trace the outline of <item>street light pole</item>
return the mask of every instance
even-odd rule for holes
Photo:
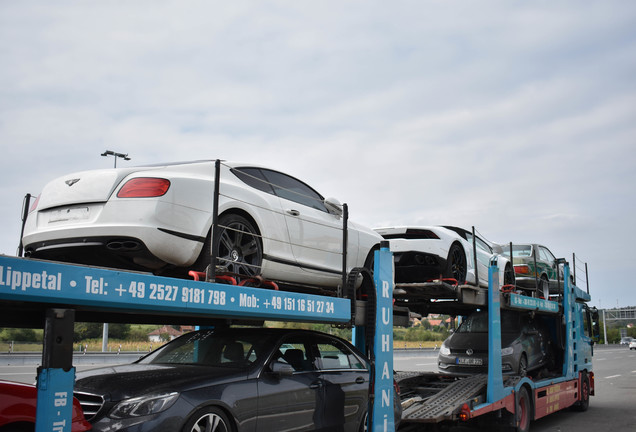
[[[105,157],[110,156],[114,156],[114,168],[116,168],[116,166],[117,158],[121,158],[125,160],[130,160],[131,158],[126,154],[114,152],[115,151],[106,150],[105,152],[100,155]]]
[[[105,157],[110,156],[114,156],[114,168],[116,168],[116,163],[118,158],[121,158],[127,161],[131,159],[128,154],[118,153],[110,150],[106,150],[106,151],[100,155]],[[102,352],[107,352],[108,348],[108,343],[109,323],[103,323],[102,349]]]

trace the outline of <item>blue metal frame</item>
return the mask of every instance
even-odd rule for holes
[[[69,304],[87,306],[115,312],[127,310],[157,312],[176,315],[211,318],[229,318],[290,321],[346,323],[351,319],[350,299],[220,284],[161,277],[148,274],[127,272],[84,266],[64,264],[4,256],[0,255],[0,300],[36,302],[47,304]],[[73,390],[75,369],[65,370],[48,366],[39,370],[36,416],[36,432],[65,432],[71,430]]]
[[[314,295],[160,277],[148,274],[127,272],[84,266],[72,265],[10,257],[0,255],[0,299],[16,301],[38,302],[48,304],[73,304],[114,311],[129,310],[156,312],[188,316],[320,322],[347,323],[351,318],[350,299]],[[377,311],[376,316],[374,386],[376,398],[370,418],[371,430],[384,432],[394,429],[393,347],[393,258],[388,246],[384,245],[375,254],[374,282],[376,287]],[[38,374],[38,396],[36,432],[70,430],[72,415],[72,395],[75,369],[44,368]],[[354,331],[354,343],[364,351],[364,327],[356,327]]]
[[[123,272],[99,268],[0,256],[0,299],[58,304],[71,304],[97,307],[107,310],[141,310],[210,318],[214,317],[289,321],[345,323],[350,321],[350,299],[314,295],[162,277],[141,273]]]
[[[568,265],[564,265],[564,284],[563,309],[566,326],[566,338],[567,344],[565,349],[562,375],[567,379],[571,379],[575,377],[574,366],[574,324],[573,322],[575,314],[574,312],[575,304],[572,304],[572,293],[569,281],[570,273]]]
[[[506,395],[503,385],[502,365],[500,361],[493,361],[493,359],[501,359],[501,324],[500,301],[500,294],[499,271],[496,260],[493,260],[489,268],[488,308],[488,315],[489,319],[488,328],[488,360],[487,403],[492,403],[501,399]]]
[[[68,372],[58,368],[44,368],[39,371],[37,379],[37,387],[36,424],[35,432],[71,432],[73,396],[73,389],[75,377],[75,368],[71,368]]]
[[[393,260],[392,255],[388,247],[383,246],[375,254],[374,280],[376,288],[377,307],[376,312],[376,324],[374,342],[375,363],[374,372],[374,389],[375,396],[373,405],[372,426],[371,430],[375,432],[395,431],[394,415],[393,366],[393,291],[394,287],[393,270]]]
[[[350,299],[339,298],[167,278],[144,274],[15,258],[0,255],[0,299],[58,304],[73,304],[98,307],[105,310],[142,310],[203,317],[242,318],[312,322],[349,322],[351,318]],[[384,245],[375,254],[374,282],[376,287],[376,324],[374,344],[374,375],[375,399],[369,419],[372,431],[376,432],[394,430],[393,351],[393,261],[389,248]],[[72,412],[72,393],[75,369],[65,370],[51,367],[40,370],[38,376],[38,396],[36,432],[53,431],[59,432],[70,431]],[[575,312],[577,299],[588,301],[591,296],[569,283],[569,266],[564,267],[564,286],[563,307],[566,324],[567,344],[562,376],[550,382],[566,381],[577,376],[573,344],[580,326]],[[489,312],[489,359],[501,358],[501,343],[500,284],[497,263],[494,259],[489,268],[488,308]],[[475,409],[501,400],[526,383],[541,386],[542,382],[533,383],[524,377],[514,388],[504,387],[501,362],[488,361],[487,401]],[[557,303],[510,294],[510,306],[520,309],[554,312]],[[364,352],[364,327],[356,327],[353,332],[354,344]]]
[[[361,353],[365,353],[366,351],[365,334],[365,330],[363,326],[354,326],[352,329],[352,343]]]
[[[510,307],[518,309],[556,313],[559,312],[559,304],[553,301],[552,301],[513,293],[509,294],[510,302]]]
[[[489,360],[488,365],[487,397],[485,402],[472,409],[477,410],[501,400],[512,393],[518,391],[522,386],[527,385],[534,389],[549,385],[576,379],[579,373],[578,368],[579,359],[575,359],[575,341],[581,340],[582,335],[576,333],[581,328],[580,318],[576,310],[576,300],[589,301],[590,295],[569,283],[569,267],[566,263],[564,267],[564,283],[563,310],[566,327],[566,344],[562,376],[534,382],[527,378],[523,378],[514,387],[504,387],[502,370],[500,362]],[[501,358],[500,289],[497,262],[493,260],[489,269],[488,307],[489,311],[489,359]],[[558,303],[514,294],[510,294],[510,306],[517,309],[532,310],[547,312],[558,312]]]

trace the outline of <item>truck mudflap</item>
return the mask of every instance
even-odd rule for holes
[[[419,374],[408,376],[399,376],[398,381],[401,390],[403,411],[402,416],[402,422],[438,423],[443,421],[456,420],[464,403],[472,401],[476,404],[483,401],[487,384],[487,375],[459,376],[457,377],[432,373],[428,374]]]

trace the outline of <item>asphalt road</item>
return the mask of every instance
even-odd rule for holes
[[[600,432],[604,431],[625,432],[636,430],[636,351],[631,351],[625,347],[611,346],[596,346],[594,359],[596,394],[591,397],[589,409],[583,413],[565,410],[536,421],[531,426],[532,432]],[[394,370],[403,370],[436,371],[436,352],[430,350],[406,351],[396,351],[394,358]],[[0,379],[5,379],[29,383],[35,383],[37,365],[17,366],[9,366],[0,363]],[[82,370],[103,366],[102,364],[78,364],[75,369]],[[116,359],[110,363],[116,364]]]
[[[569,410],[564,410],[535,421],[531,425],[531,432],[601,432],[605,431],[620,432],[627,432],[636,431],[636,351],[631,351],[625,347],[596,345],[594,353],[595,395],[591,397],[588,411],[582,413]],[[430,351],[397,351],[394,357],[394,370],[401,370],[437,371],[436,362],[436,352]],[[471,430],[466,428],[456,430]]]
[[[600,432],[605,431],[626,432],[636,430],[636,351],[631,351],[627,348],[615,346],[607,348],[600,346],[596,346],[594,354],[594,367],[596,391],[595,395],[591,397],[588,411],[582,413],[566,410],[548,416],[533,423],[530,429],[534,432]]]

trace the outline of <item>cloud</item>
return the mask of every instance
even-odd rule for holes
[[[203,1],[75,2],[0,3],[0,141],[2,149],[0,196],[7,211],[1,217],[0,252],[12,254],[18,244],[20,203],[25,192],[37,193],[48,180],[68,172],[111,166],[112,160],[98,156],[106,149],[129,153],[133,164],[212,158],[258,162],[296,175],[323,193],[349,203],[352,219],[371,226],[393,224],[452,224],[477,227],[484,236],[495,241],[540,241],[566,257],[574,251],[588,262],[600,297],[617,297],[636,305],[636,296],[623,286],[621,275],[632,268],[629,245],[636,242],[631,226],[635,200],[636,30],[636,4],[614,1],[517,2],[490,1],[461,4],[433,1],[367,1],[303,3],[285,1],[220,3]]]

